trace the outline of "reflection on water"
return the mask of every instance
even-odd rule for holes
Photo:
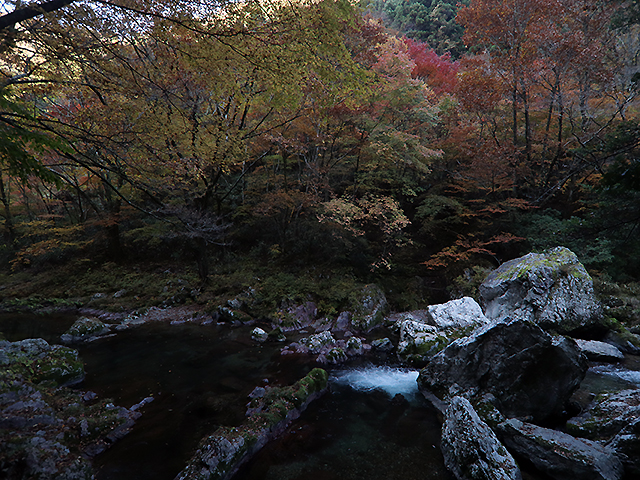
[[[51,343],[60,343],[60,335],[70,328],[77,318],[75,315],[39,315],[19,313],[8,313],[6,314],[0,314],[0,330],[8,341],[18,341],[30,338],[42,338]]]
[[[620,365],[605,364],[601,364],[592,367],[588,370],[593,374],[606,378],[615,388],[612,389],[640,387],[640,371],[629,370]]]
[[[329,394],[310,406],[301,419],[293,424],[282,437],[268,444],[236,475],[235,480],[340,480],[385,479],[392,480],[423,479],[443,480],[451,478],[445,469],[439,447],[440,425],[435,411],[416,395],[410,404],[398,390],[405,390],[405,371],[379,368],[334,372]],[[389,380],[395,376],[399,386],[393,387],[387,386],[391,391],[363,386],[378,375]]]
[[[155,400],[142,408],[143,413],[133,431],[100,456],[96,457],[94,464],[98,469],[97,480],[172,480],[185,465],[202,437],[213,432],[220,425],[237,425],[243,422],[248,393],[267,379],[272,383],[291,383],[308,372],[309,367],[291,363],[284,366],[274,361],[274,346],[258,344],[250,340],[249,328],[233,329],[208,326],[155,323],[118,333],[116,337],[104,339],[81,347],[80,352],[85,362],[87,377],[81,388],[97,392],[100,396],[114,398],[114,403],[129,407],[150,395]]]

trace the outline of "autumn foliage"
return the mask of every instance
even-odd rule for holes
[[[114,260],[148,256],[163,247],[196,261],[204,281],[210,268],[209,257],[226,250],[271,252],[265,257],[282,261],[303,257],[314,262],[352,263],[360,275],[407,271],[412,275],[453,277],[472,264],[495,265],[532,246],[553,246],[554,238],[538,239],[526,226],[534,220],[558,218],[558,238],[581,245],[578,234],[612,239],[607,248],[619,255],[615,231],[596,211],[613,200],[605,195],[617,186],[624,190],[617,204],[626,222],[619,230],[638,224],[632,198],[637,159],[637,77],[632,39],[638,25],[615,26],[617,1],[473,0],[457,7],[441,2],[448,15],[437,20],[461,38],[442,38],[436,46],[419,39],[437,35],[403,35],[344,0],[230,3],[207,7],[183,1],[96,7],[81,1],[50,14],[25,21],[17,28],[22,44],[3,36],[0,54],[0,185],[6,254],[16,269],[84,254]],[[592,230],[575,233],[573,218],[584,218]],[[398,17],[388,24],[409,25]]]

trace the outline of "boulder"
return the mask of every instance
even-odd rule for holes
[[[531,253],[523,257],[506,262],[490,274],[479,289],[481,300],[486,316],[493,320],[517,319],[533,321],[546,330],[553,330],[560,333],[569,333],[578,331],[603,330],[601,323],[603,317],[601,304],[595,298],[592,279],[574,253],[563,247],[558,247],[541,254]]]
[[[253,455],[269,441],[281,434],[292,421],[296,419],[309,403],[324,393],[328,383],[328,375],[326,371],[317,368],[293,385],[282,387],[265,387],[265,392],[259,396],[254,396],[248,406],[247,417],[243,423],[236,427],[220,427],[212,434],[202,439],[199,447],[187,465],[174,479],[178,480],[219,480],[230,479],[237,471],[241,464]]]
[[[81,382],[84,378],[84,364],[78,357],[78,352],[73,349],[58,345],[51,345],[43,339],[37,338],[14,342],[0,341],[0,364],[9,373],[29,376],[36,384],[45,381],[53,382],[58,385],[71,385]]]
[[[337,331],[345,331],[349,328],[350,318],[350,313],[345,311],[339,314],[336,320],[336,323],[334,329]]]
[[[389,352],[394,349],[394,345],[388,337],[383,338],[374,340],[371,344],[372,349],[377,351],[384,352]]]
[[[598,396],[586,411],[577,416],[570,419],[567,423],[567,431],[571,434],[591,439],[608,440],[618,433],[626,426],[640,417],[640,389],[630,389],[614,393],[606,393]]]
[[[268,338],[269,335],[266,331],[259,327],[255,327],[251,332],[251,336],[252,340],[259,342],[265,342]]]
[[[623,466],[613,450],[595,441],[579,439],[565,433],[541,427],[515,419],[509,419],[502,423],[498,427],[502,441],[509,450],[520,456],[529,460],[541,471],[558,480],[621,480],[623,472]]]
[[[479,328],[469,336],[455,341],[433,357],[418,376],[419,389],[431,392],[442,400],[466,391],[471,395],[490,393],[496,397],[499,410],[508,417],[530,417],[536,421],[542,422],[562,414],[565,404],[583,379],[587,369],[587,360],[579,351],[574,341],[563,337],[553,337],[531,322],[515,320],[506,323],[499,323]]]
[[[352,327],[357,331],[368,331],[383,323],[384,319],[384,315],[388,307],[387,301],[383,291],[377,285],[371,284],[365,286],[359,294],[354,306],[353,314],[350,320]]]
[[[135,408],[128,409],[116,406],[106,400],[96,400],[97,395],[92,392],[84,392],[59,386],[80,381],[84,374],[83,363],[78,357],[76,351],[66,347],[51,345],[42,339],[28,339],[17,342],[0,341],[0,433],[1,478],[55,479],[60,480],[89,480],[95,477],[88,458],[104,450],[129,431],[134,422],[140,415],[136,410],[149,400],[145,399]]]
[[[274,328],[279,327],[285,332],[298,330],[309,327],[316,322],[318,310],[314,302],[305,302],[307,303],[290,307],[277,312],[273,326]]]
[[[603,342],[590,340],[575,339],[579,349],[586,355],[589,360],[605,362],[619,362],[624,360],[624,355],[616,346]]]
[[[400,325],[400,340],[398,346],[398,355],[400,359],[417,365],[424,365],[430,357],[436,354],[449,344],[451,340],[446,334],[440,333],[435,326],[410,320],[404,320]]]
[[[398,355],[400,359],[422,367],[431,356],[440,351],[455,339],[467,335],[476,328],[488,324],[489,321],[482,312],[481,307],[470,296],[440,304],[430,306],[425,310],[420,310],[392,315],[388,319],[395,322],[399,326],[400,340],[398,347]]]
[[[429,306],[427,310],[427,323],[434,325],[440,330],[470,331],[478,327],[489,323],[488,318],[484,315],[480,306],[473,298],[469,297],[462,297],[464,298],[452,300],[443,304]]]
[[[636,417],[627,425],[608,443],[608,447],[614,450],[622,460],[627,478],[640,478],[640,455],[637,454],[640,452],[640,418]]]
[[[625,353],[636,355],[640,355],[640,336],[629,331],[622,325],[618,325],[617,330],[609,330],[603,340],[605,342],[614,346]]]
[[[455,476],[459,480],[516,480],[521,479],[521,473],[516,463],[511,455],[500,442],[489,426],[480,419],[470,402],[462,397],[457,396],[452,399],[446,412],[442,430],[441,448],[446,466]]]
[[[91,341],[110,332],[110,326],[95,318],[82,317],[77,320],[74,323],[65,333],[61,335],[61,341],[64,343],[78,343]]]
[[[314,354],[318,354],[322,351],[324,347],[333,345],[337,342],[329,331],[324,332],[318,333],[302,339],[299,342],[304,345],[308,348],[310,353]]]

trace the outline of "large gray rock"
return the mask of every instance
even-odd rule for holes
[[[441,304],[429,306],[427,310],[420,310],[391,315],[388,320],[395,321],[400,331],[400,341],[398,347],[398,355],[400,359],[421,366],[425,365],[429,358],[440,351],[454,340],[467,335],[475,329],[489,323],[476,301],[469,297],[465,297]]]
[[[480,419],[469,401],[462,397],[457,396],[452,399],[449,407],[446,412],[443,426],[441,447],[445,463],[448,469],[453,472],[458,480],[521,480],[521,473],[514,459],[501,443],[489,426]]]
[[[491,273],[480,287],[479,292],[486,316],[492,320],[517,319],[533,321],[545,329],[565,333],[588,329],[599,328],[602,317],[602,309],[595,297],[591,278],[574,253],[563,247],[557,247],[543,254],[531,253],[523,257],[506,262]]]
[[[368,331],[382,324],[384,320],[384,315],[388,308],[387,298],[381,288],[374,284],[364,286],[353,306],[353,313],[350,320],[351,327],[357,331]]]
[[[586,411],[571,419],[567,423],[567,431],[573,435],[600,440],[608,440],[618,433],[625,427],[640,417],[640,389],[630,389],[618,392],[601,394],[589,407]]]
[[[489,321],[482,311],[480,306],[472,297],[462,297],[464,298],[452,300],[443,304],[432,305],[427,308],[428,315],[428,319],[427,323],[434,325],[440,330],[465,330],[469,331],[481,326],[489,323]]]
[[[576,339],[576,342],[580,350],[586,355],[589,360],[605,362],[619,362],[624,360],[624,355],[616,346],[603,342],[591,340]]]
[[[423,367],[427,359],[440,351],[448,345],[452,340],[444,333],[439,332],[435,326],[411,320],[403,320],[400,325],[400,340],[398,346],[398,355],[401,360],[416,364]]]
[[[496,397],[498,409],[508,417],[528,417],[541,422],[561,414],[568,399],[583,379],[587,369],[587,361],[578,349],[574,341],[563,337],[553,337],[532,323],[518,320],[481,327],[468,337],[456,340],[432,358],[425,368],[421,370],[418,380],[419,388],[433,393],[442,400],[465,391],[472,395],[491,393]]]
[[[615,450],[621,459],[624,465],[627,478],[640,478],[640,417],[636,417],[617,434],[610,442],[607,446]]]
[[[110,331],[110,326],[95,318],[84,317],[80,317],[65,333],[61,335],[61,341],[65,343],[75,343],[88,342],[94,340],[98,337],[108,334]]]
[[[529,460],[540,470],[558,480],[619,480],[623,473],[623,466],[613,450],[604,446],[598,442],[576,438],[565,433],[541,427],[515,419],[509,419],[499,425],[500,437],[508,449]]]

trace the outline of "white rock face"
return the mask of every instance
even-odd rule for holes
[[[590,360],[608,362],[618,362],[624,360],[624,355],[618,348],[613,345],[603,342],[589,340],[575,339],[576,342],[579,348]]]
[[[320,333],[312,335],[309,337],[300,340],[309,350],[312,354],[317,354],[326,346],[333,345],[337,342],[329,331],[325,331]]]
[[[466,297],[441,304],[429,306],[428,309],[405,312],[393,315],[388,319],[396,322],[400,331],[400,341],[398,347],[399,357],[404,361],[408,361],[419,365],[424,364],[429,357],[440,351],[455,339],[468,334],[475,329],[491,322],[485,316],[477,302],[470,297]]]
[[[439,330],[460,329],[474,328],[489,323],[489,319],[484,315],[480,306],[473,298],[469,297],[462,297],[464,298],[452,300],[443,304],[428,306],[428,322],[436,326]]]
[[[453,472],[458,480],[478,480],[482,479],[503,480],[518,480],[522,478],[519,468],[511,455],[500,442],[489,426],[481,420],[468,400],[462,397],[456,396],[452,400],[446,412],[443,425],[441,446],[445,463],[448,469]]]
[[[251,332],[251,338],[256,341],[261,342],[263,342],[267,340],[268,336],[267,332],[262,329],[258,327],[255,327]]]

